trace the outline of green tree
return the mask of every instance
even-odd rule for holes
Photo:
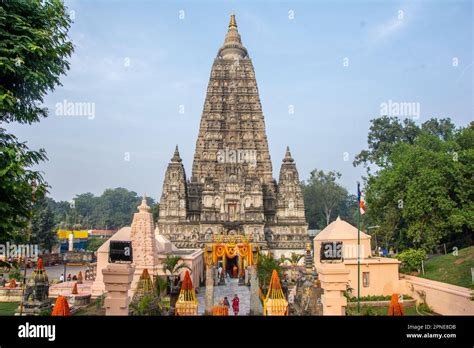
[[[95,210],[99,199],[91,193],[85,193],[76,196],[74,200],[74,213],[80,217],[79,220],[87,227],[91,227],[95,225]]]
[[[18,0],[0,1],[0,123],[17,122],[23,124],[31,124],[47,116],[47,108],[42,105],[44,96],[60,84],[60,76],[64,74],[69,67],[67,59],[73,51],[73,46],[67,36],[71,21],[62,2],[58,0],[34,0],[28,1]],[[31,198],[32,192],[31,183],[34,179],[38,186],[38,197],[45,193],[46,185],[40,173],[29,169],[47,158],[44,150],[30,151],[24,142],[20,141],[0,127],[0,240],[15,240],[23,235],[31,209]]]
[[[472,242],[472,234],[474,221],[472,172],[474,160],[474,137],[473,124],[465,128],[455,130],[449,120],[431,120],[426,122],[415,131],[411,127],[409,134],[417,134],[411,141],[398,141],[393,144],[383,145],[388,151],[377,160],[377,153],[372,153],[375,157],[369,160],[379,165],[378,172],[368,174],[366,189],[367,217],[381,228],[376,233],[384,238],[386,246],[391,245],[401,248],[413,247],[433,251],[440,243],[457,240],[459,247]]]
[[[331,219],[337,217],[337,213],[343,210],[345,214],[350,214],[349,211],[344,211],[347,206],[347,210],[352,205],[348,202],[352,197],[349,196],[347,190],[336,182],[341,176],[339,172],[330,171],[326,174],[324,171],[315,169],[311,172],[309,180],[302,183],[302,189],[305,202],[306,215],[311,228],[323,228],[331,222]]]
[[[33,210],[32,225],[32,229],[31,242],[39,245],[40,248],[51,252],[52,247],[56,244],[57,240],[55,228],[56,226],[53,212],[46,198],[44,198],[35,202]]]
[[[267,255],[261,253],[258,258],[257,267],[257,277],[259,281],[259,286],[261,287],[263,294],[266,294],[266,290],[268,289],[272,274],[273,270],[276,270],[280,279],[282,279],[282,269],[280,265],[280,260],[275,260],[271,254]]]
[[[14,135],[6,134],[4,130],[0,128],[0,242],[4,243],[7,241],[25,241],[25,230],[28,224],[28,219],[31,215],[32,210],[33,182],[37,183],[36,197],[39,199],[43,196],[46,190],[46,186],[40,173],[29,169],[33,166],[46,158],[44,150],[36,151],[29,151],[27,147],[24,143],[20,143]]]
[[[100,246],[102,246],[107,239],[92,237],[87,240],[86,248],[84,248],[88,251],[93,251],[93,252],[97,251]]]
[[[130,225],[133,218],[133,214],[137,212],[137,206],[141,203],[142,197],[139,197],[136,192],[130,191],[124,188],[117,188],[113,189],[107,189],[97,200],[96,204],[94,204],[94,211],[90,218],[90,222],[94,227],[109,228],[119,228]],[[154,204],[154,200],[147,196],[147,204],[152,208]]]
[[[426,251],[422,249],[407,249],[397,255],[397,259],[402,262],[401,267],[404,272],[420,271],[422,266],[422,261],[426,260]]]
[[[153,216],[153,221],[156,223],[158,221],[159,217],[159,212],[160,206],[158,202],[156,203],[152,202],[152,204],[150,205]]]
[[[299,261],[305,256],[302,254],[298,254],[294,252],[292,252],[290,256],[291,257],[284,257],[282,254],[281,261],[282,264],[287,261],[291,264],[292,267],[291,272],[291,279],[292,281],[296,280],[297,273],[296,270],[296,266],[297,268]]]
[[[401,142],[409,144],[413,144],[413,143],[420,131],[419,127],[415,124],[413,120],[406,119],[402,122],[396,117],[383,116],[382,117],[371,120],[372,124],[368,136],[368,149],[362,151],[355,157],[354,164],[356,166],[361,164],[366,168],[369,174],[371,169],[370,164],[374,164],[379,167],[383,167],[387,165],[387,158],[390,154],[394,144]]]
[[[167,255],[162,265],[164,273],[173,276],[179,274],[182,269],[186,269],[190,270],[190,268],[186,265],[181,257],[176,255]]]

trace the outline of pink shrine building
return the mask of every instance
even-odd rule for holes
[[[357,257],[358,235],[357,228],[339,218],[331,223],[314,238],[314,260],[316,269],[324,263],[341,263],[345,269],[349,270],[348,281],[348,285],[352,290],[352,295],[357,297],[357,284],[358,286],[357,271],[358,266]],[[371,246],[371,236],[361,231],[360,234],[360,296],[377,295],[389,295],[399,292],[399,261],[393,258],[379,257],[372,255]],[[322,261],[320,256],[321,254],[321,244],[327,242],[342,242],[342,261]]]

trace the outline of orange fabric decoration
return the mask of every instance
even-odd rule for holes
[[[228,307],[224,305],[218,305],[212,307],[212,315],[215,316],[228,316]]]
[[[74,295],[78,294],[78,290],[77,283],[75,283],[73,288],[71,294],[76,294]]]
[[[69,305],[65,297],[63,296],[58,296],[58,298],[57,298],[52,312],[52,316],[69,316],[71,315]]]
[[[398,302],[398,294],[392,294],[391,299],[390,308],[389,306],[388,315],[391,316],[403,316],[405,315],[402,304]]]
[[[185,290],[189,290],[193,289],[193,287],[191,279],[189,273],[189,271],[186,271],[184,279],[182,285],[181,291]]]
[[[186,271],[185,275],[175,308],[175,314],[178,316],[192,316],[198,314],[198,302],[196,298],[195,293],[191,279],[188,271]]]
[[[41,258],[39,258],[37,264],[36,270],[44,270],[44,268],[43,263]]]
[[[276,271],[277,270],[273,270],[269,288],[266,297],[264,301],[264,315],[269,316],[284,316],[288,315],[288,302],[285,297],[283,293],[278,275]]]

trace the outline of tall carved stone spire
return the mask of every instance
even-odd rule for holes
[[[206,96],[200,122],[193,161],[191,179],[187,182],[182,162],[177,147],[166,171],[160,203],[160,214],[157,231],[168,238],[179,248],[199,247],[212,241],[215,234],[244,235],[263,248],[287,252],[299,250],[303,252],[308,237],[298,173],[289,149],[285,153],[280,174],[280,188],[273,176],[263,113],[253,65],[239,33],[235,15],[231,15],[223,45],[219,49],[212,65]]]
[[[288,221],[294,221],[305,222],[305,216],[303,195],[301,190],[298,172],[290,151],[288,146],[281,166],[278,186],[277,205],[277,222]]]
[[[172,158],[167,169],[165,176],[160,203],[160,210],[159,214],[160,222],[172,222],[185,221],[187,216],[186,207],[187,191],[185,170],[179,152],[177,144]]]
[[[194,219],[207,218],[211,220],[232,218],[239,219],[249,212],[256,221],[265,221],[264,214],[274,214],[272,201],[276,197],[265,197],[275,185],[272,175],[272,166],[269,152],[264,120],[253,66],[238,32],[235,16],[231,16],[230,22],[223,46],[221,47],[213,64],[199,130],[193,164],[190,191],[195,191],[195,194],[191,193],[189,200],[190,212]],[[207,216],[197,216],[197,209],[202,203]],[[233,197],[231,203],[226,197]],[[232,180],[232,185],[224,184]],[[242,204],[247,205],[247,210]],[[205,199],[206,194],[209,198]]]

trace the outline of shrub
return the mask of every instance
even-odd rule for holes
[[[426,251],[422,249],[407,249],[396,256],[397,259],[402,262],[401,269],[406,272],[412,272],[420,270],[422,261],[426,258]]]
[[[9,279],[15,279],[17,281],[21,281],[22,279],[22,274],[20,270],[21,269],[15,268],[10,271],[8,275],[9,275]]]

